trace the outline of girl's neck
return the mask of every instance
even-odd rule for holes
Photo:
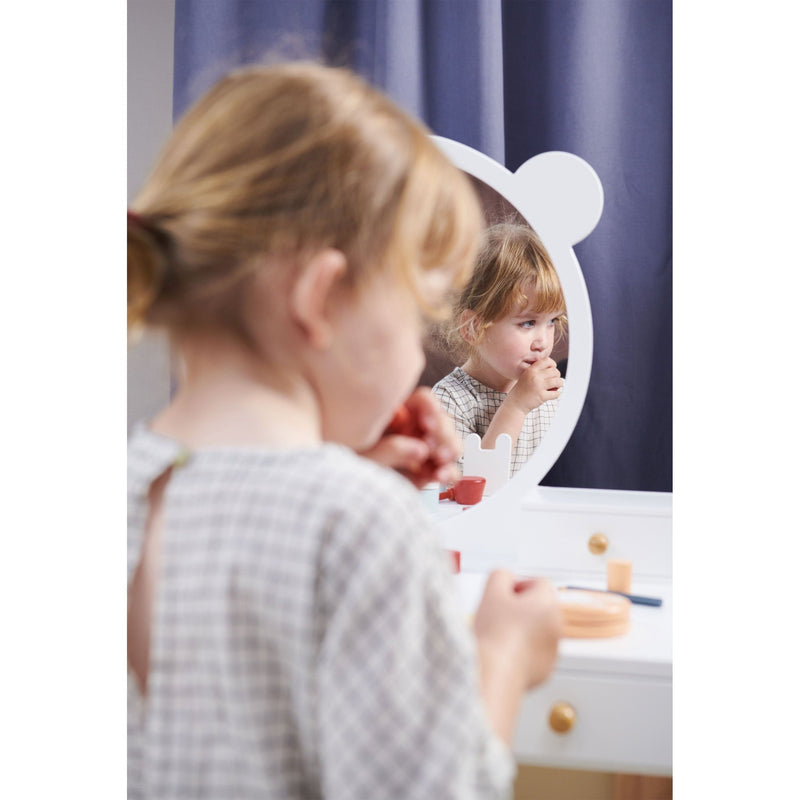
[[[479,353],[473,353],[461,367],[461,369],[473,378],[491,389],[500,392],[509,393],[516,383],[516,380],[509,380],[500,375],[481,359]]]
[[[177,440],[189,447],[237,446],[288,447],[314,446],[321,441],[320,411],[313,390],[298,371],[287,365],[268,364],[232,335],[216,331],[213,335],[196,334],[182,342],[180,348],[182,360],[179,388],[168,407],[155,417],[151,426],[153,431]]]

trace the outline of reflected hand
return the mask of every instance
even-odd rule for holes
[[[564,382],[554,360],[548,357],[535,362],[525,369],[508,395],[508,400],[516,405],[526,414],[546,401],[559,398]]]
[[[380,439],[374,446],[359,454],[398,471],[411,481],[418,489],[432,482],[451,483],[458,479],[456,460],[461,450],[461,444],[452,422],[428,387],[418,387],[396,412],[395,416]]]

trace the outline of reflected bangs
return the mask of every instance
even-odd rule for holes
[[[518,288],[516,295],[519,309],[522,310],[532,305],[533,309],[536,313],[547,314],[558,312],[566,313],[565,302],[562,288],[554,269],[548,265],[544,268],[540,268],[535,277],[529,279],[524,286]]]

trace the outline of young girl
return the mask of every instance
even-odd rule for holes
[[[448,331],[449,343],[457,353],[466,351],[466,362],[434,385],[433,391],[453,420],[462,439],[471,433],[481,435],[483,449],[493,448],[499,435],[506,432],[512,439],[511,475],[515,474],[527,461],[549,428],[558,403],[563,381],[554,361],[550,357],[556,337],[562,335],[566,325],[564,296],[555,269],[538,236],[528,226],[503,223],[487,228],[476,268],[454,307]]]
[[[546,581],[518,582],[505,570],[491,574],[470,631],[428,516],[411,481],[353,451],[381,449],[382,433],[422,371],[421,314],[437,307],[450,284],[464,277],[477,249],[481,214],[465,178],[440,154],[424,128],[350,73],[307,63],[237,70],[213,88],[179,123],[128,218],[129,322],[165,326],[183,360],[180,386],[170,404],[129,440],[129,524],[128,557],[129,792],[131,797],[300,798],[460,798],[504,796],[514,773],[508,747],[523,694],[547,676],[556,658],[559,620],[554,590]],[[408,408],[427,436],[424,455],[441,466],[435,416],[418,394]]]

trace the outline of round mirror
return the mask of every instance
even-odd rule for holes
[[[540,482],[555,462],[566,445],[578,420],[586,395],[590,377],[593,345],[591,312],[588,293],[573,247],[594,229],[602,213],[603,193],[598,176],[586,162],[572,154],[561,152],[543,153],[528,160],[513,173],[486,155],[463,144],[443,137],[433,136],[434,140],[450,159],[474,181],[482,200],[494,205],[488,210],[487,219],[491,224],[494,207],[507,217],[509,208],[535,230],[548,252],[559,276],[567,306],[569,354],[568,372],[557,412],[550,428],[533,454],[512,480],[496,492],[495,496],[523,493]]]

